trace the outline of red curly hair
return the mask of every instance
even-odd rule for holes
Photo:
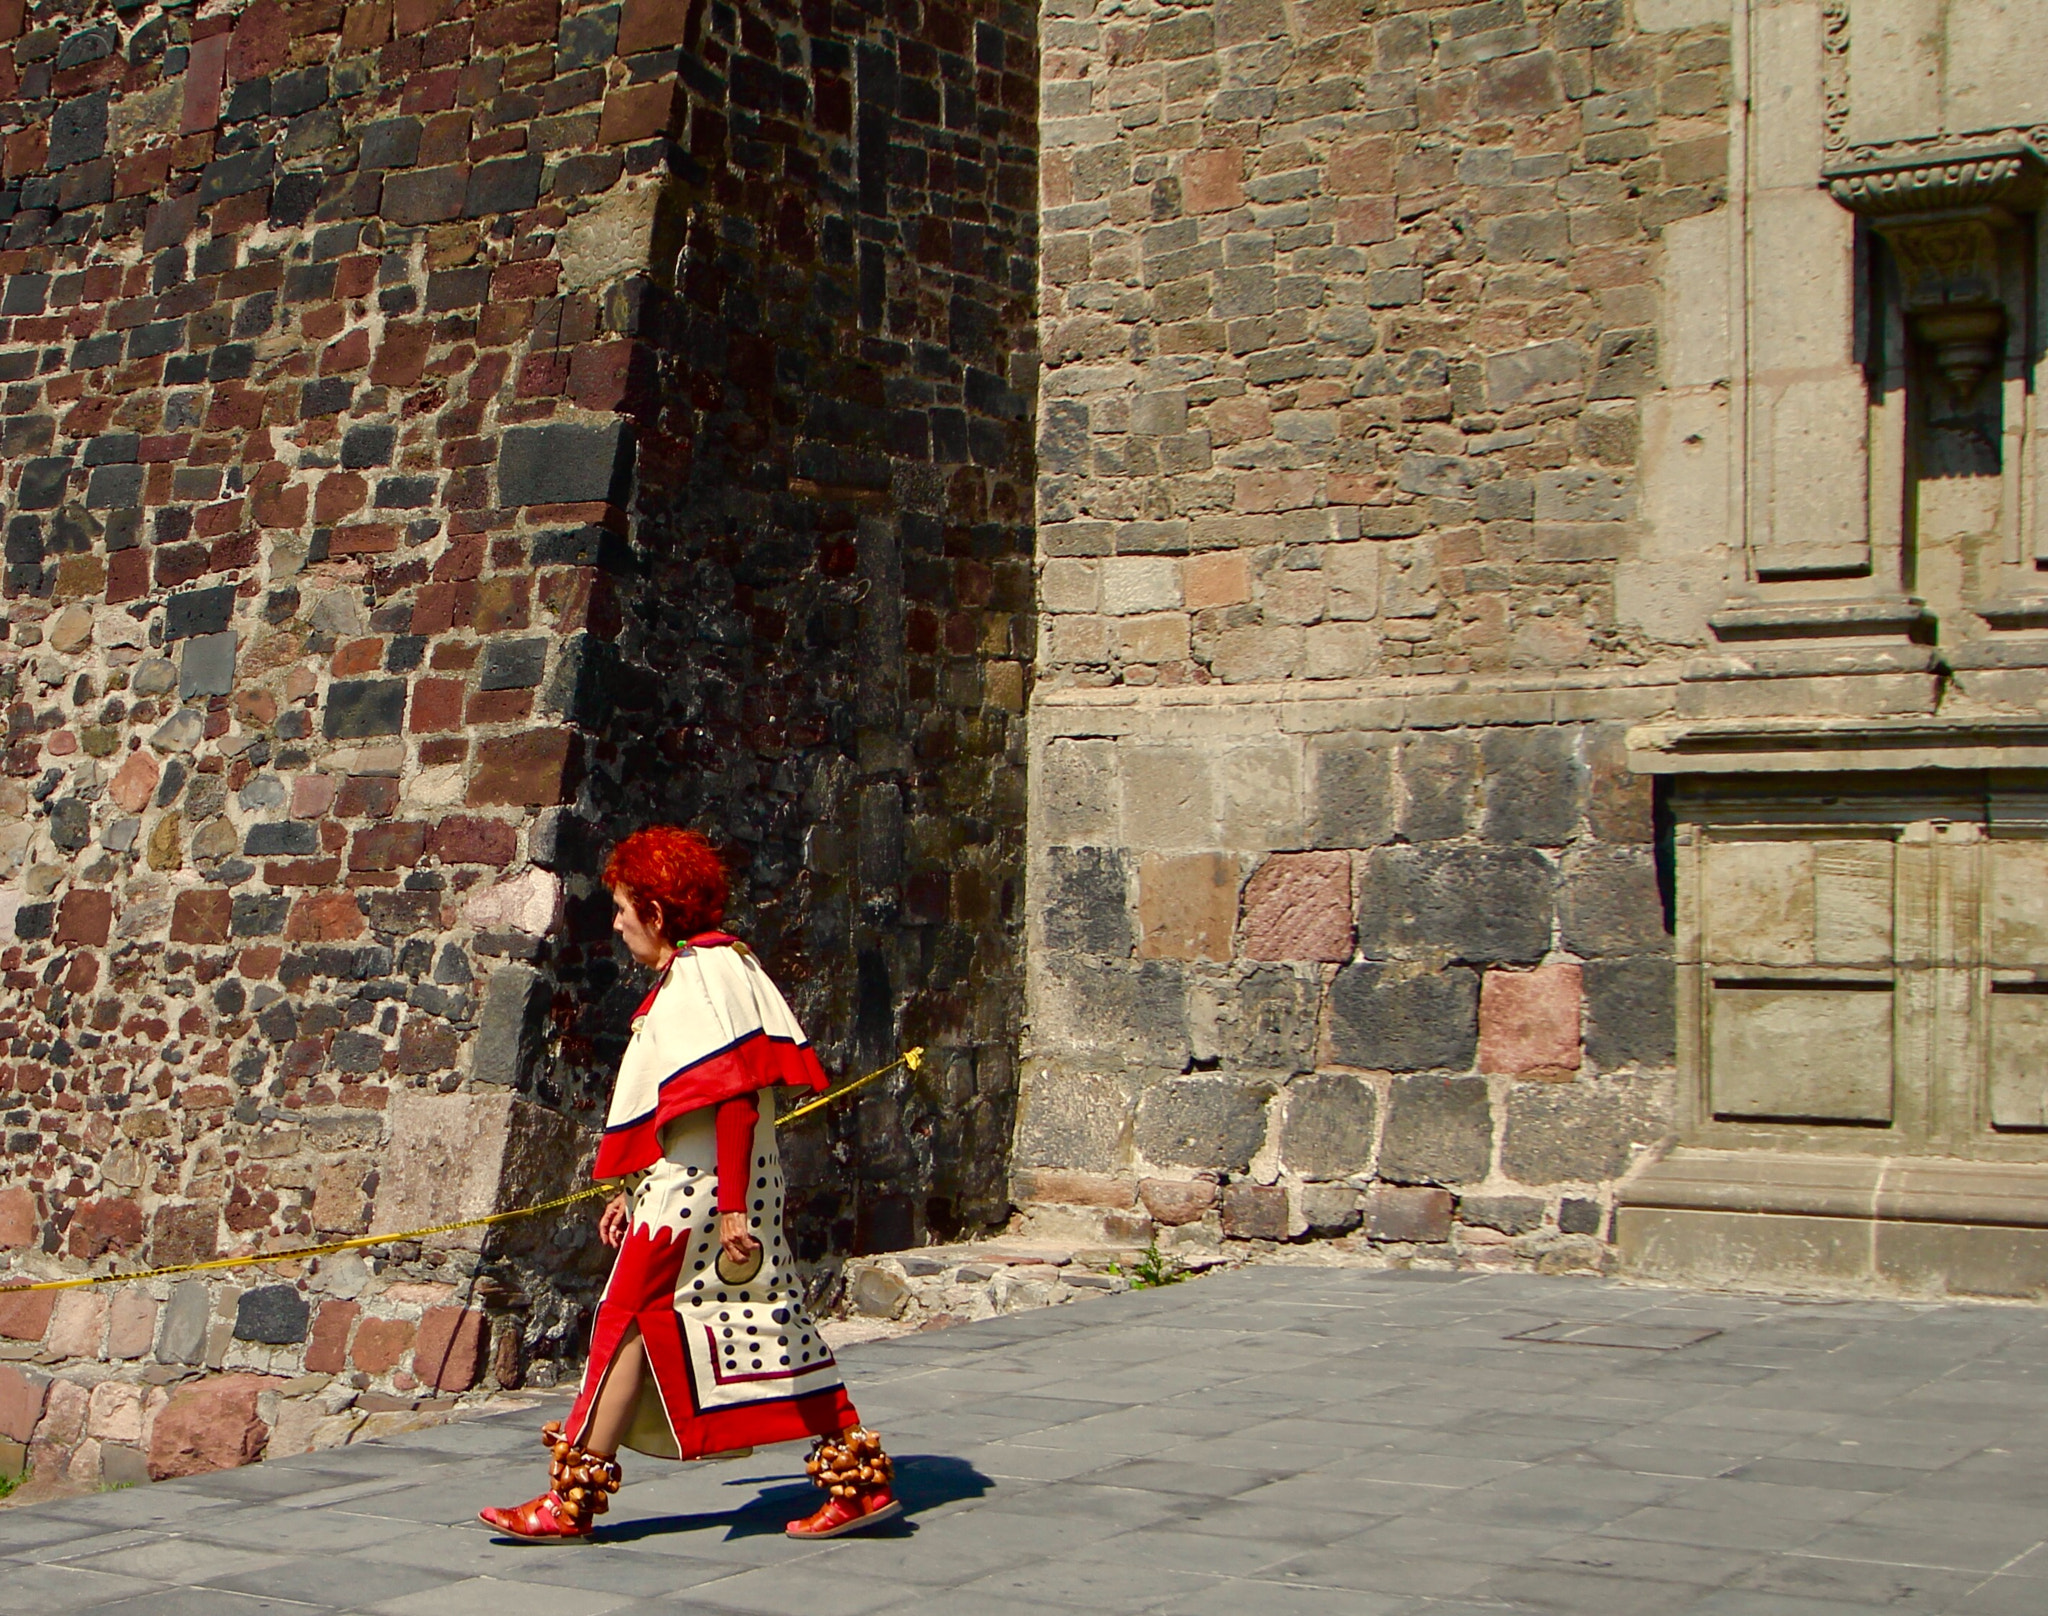
[[[729,875],[721,856],[701,832],[660,824],[633,832],[616,845],[601,876],[607,888],[626,891],[643,920],[652,920],[651,906],[660,905],[660,931],[668,942],[679,942],[717,927],[723,918],[729,895]]]

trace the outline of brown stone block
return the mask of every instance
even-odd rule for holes
[[[286,922],[285,935],[291,941],[346,941],[362,935],[368,927],[355,897],[349,892],[324,892],[304,895],[295,901]],[[338,866],[338,861],[324,861]]]
[[[684,40],[690,6],[689,0],[627,0],[620,19],[616,48],[619,55],[626,56],[681,44]]]
[[[348,1337],[360,1312],[359,1303],[336,1299],[323,1302],[314,1318],[305,1358],[305,1368],[308,1373],[339,1374],[345,1369]]]
[[[149,563],[147,551],[137,548],[116,553],[108,559],[106,597],[109,604],[121,604],[140,598],[149,591]]]
[[[426,849],[446,863],[481,864],[502,867],[510,862],[516,852],[517,838],[512,826],[501,821],[465,816],[452,816],[438,822],[429,833]]]
[[[161,1206],[152,1214],[148,1247],[149,1262],[158,1266],[208,1260],[218,1255],[218,1229],[221,1209],[217,1203],[201,1202],[189,1204]]]
[[[413,1372],[422,1383],[447,1392],[464,1392],[474,1385],[483,1364],[487,1341],[487,1319],[480,1310],[451,1307],[435,1307],[427,1309],[420,1324],[418,1342],[413,1355]]]
[[[1138,1185],[1138,1198],[1156,1223],[1167,1226],[1181,1226],[1198,1221],[1215,1205],[1219,1193],[1216,1184],[1204,1180],[1184,1181],[1160,1179],[1144,1179]]]
[[[1382,1185],[1375,1187],[1368,1198],[1366,1226],[1368,1237],[1376,1241],[1436,1244],[1449,1240],[1454,1199],[1447,1189]]]
[[[1286,1191],[1278,1185],[1269,1186],[1237,1181],[1224,1187],[1221,1198],[1223,1234],[1231,1238],[1280,1241],[1288,1238],[1288,1209]]]
[[[416,386],[424,373],[425,362],[433,341],[431,330],[427,326],[395,321],[386,326],[368,377],[376,385],[406,388]]]
[[[1346,962],[1353,953],[1353,926],[1349,854],[1343,851],[1273,854],[1247,882],[1243,896],[1244,928],[1243,956],[1250,959]]]
[[[417,864],[425,849],[428,828],[424,822],[397,821],[378,824],[356,832],[350,849],[349,866],[351,870],[391,870],[411,868]]]
[[[1480,1000],[1478,1062],[1480,1071],[1566,1082],[1577,1074],[1581,1061],[1582,971],[1577,963],[1559,963],[1524,971],[1490,970],[1483,977]]]
[[[474,42],[479,54],[555,40],[559,26],[559,0],[500,0],[500,3],[479,6],[473,25]]]
[[[228,68],[233,78],[239,82],[275,73],[286,65],[289,53],[289,29],[283,7],[274,0],[255,0],[236,18],[227,53]]]
[[[88,889],[75,889],[65,895],[58,908],[54,941],[59,945],[103,946],[108,939],[113,916],[113,898],[110,892]]]
[[[576,760],[575,736],[564,730],[533,730],[519,735],[486,739],[478,743],[476,766],[469,782],[467,805],[551,806],[567,800],[571,791]]]
[[[343,818],[373,817],[385,818],[395,811],[398,799],[398,781],[385,776],[367,775],[351,775],[342,783],[334,811]]]
[[[1243,153],[1235,147],[1188,152],[1182,162],[1182,200],[1187,212],[1197,214],[1227,211],[1243,205]]]
[[[605,99],[599,135],[600,142],[607,145],[627,144],[670,133],[674,111],[674,83],[663,80],[614,90]]]
[[[34,1379],[11,1364],[0,1364],[0,1437],[22,1444],[29,1441],[42,1414],[49,1382],[39,1377]]]
[[[340,50],[344,53],[359,53],[381,46],[390,39],[393,15],[393,0],[351,0],[344,8],[344,17],[340,37]]]
[[[1016,1198],[1025,1201],[1080,1206],[1092,1206],[1128,1210],[1136,1204],[1132,1183],[1112,1175],[1051,1169],[1024,1169],[1015,1174]]]
[[[356,1331],[350,1357],[357,1368],[370,1375],[382,1375],[395,1368],[414,1341],[417,1327],[409,1320],[374,1318],[363,1319]]]
[[[425,34],[464,9],[464,0],[396,0],[393,21],[394,36],[401,40],[414,38]]]
[[[272,1377],[253,1375],[228,1375],[180,1387],[157,1415],[151,1429],[148,1465],[151,1479],[193,1475],[249,1463],[261,1457],[270,1430],[257,1414],[257,1396],[284,1383]]]
[[[48,1327],[58,1292],[15,1293],[4,1287],[0,1287],[0,1338],[19,1341],[40,1341]]]
[[[430,1074],[453,1070],[461,1041],[454,1029],[427,1017],[417,1015],[408,1020],[401,1032],[398,1049],[399,1070],[408,1075]]]
[[[264,867],[264,881],[273,886],[323,887],[332,883],[340,876],[341,862],[339,858],[305,858],[266,863]]]
[[[202,943],[222,943],[228,940],[232,906],[231,894],[224,889],[204,888],[181,893],[174,902],[170,938],[175,942]]]
[[[1175,856],[1147,854],[1141,863],[1139,881],[1139,913],[1141,936],[1137,952],[1140,958],[1222,961],[1229,958],[1238,900],[1238,864],[1234,856],[1215,852]]]
[[[96,1197],[82,1202],[75,1211],[68,1229],[68,1251],[75,1257],[91,1259],[110,1251],[124,1252],[140,1248],[145,1224],[140,1206],[132,1200],[116,1197]]]
[[[16,1186],[0,1191],[0,1250],[28,1248],[36,1243],[40,1224],[34,1193],[25,1186]]]
[[[430,733],[461,728],[463,699],[466,687],[460,680],[421,678],[413,687],[409,724],[412,733]],[[413,626],[418,629],[419,611],[416,605]]]
[[[275,975],[282,961],[282,949],[274,945],[257,945],[243,950],[237,961],[237,972],[247,980],[265,980]]]

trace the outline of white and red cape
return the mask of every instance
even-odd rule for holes
[[[650,1167],[662,1157],[662,1126],[689,1112],[781,1084],[823,1092],[830,1081],[795,1016],[752,952],[734,938],[714,931],[681,945],[660,980],[642,1005],[616,1081],[594,1171],[599,1179],[623,1177]]]

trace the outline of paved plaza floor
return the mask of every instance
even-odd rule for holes
[[[166,1616],[352,1611],[424,1616],[567,1616],[689,1610],[807,1616],[1007,1616],[1068,1610],[1226,1616],[1372,1616],[1524,1611],[1566,1616],[1819,1616],[1875,1610],[2045,1616],[2048,1601],[2048,1311],[2015,1307],[1783,1301],[1636,1288],[1578,1279],[1265,1267],[849,1349],[843,1358],[858,1405],[895,1451],[910,1518],[891,1534],[809,1546],[784,1539],[781,1523],[813,1506],[796,1447],[729,1462],[673,1465],[627,1456],[628,1483],[593,1545],[507,1545],[471,1517],[480,1504],[524,1499],[543,1477],[535,1414],[501,1416],[210,1476],[0,1513],[0,1610]]]

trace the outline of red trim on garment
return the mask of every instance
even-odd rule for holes
[[[782,1084],[823,1093],[831,1082],[811,1046],[773,1037],[759,1029],[672,1075],[660,1085],[655,1111],[606,1131],[601,1140],[593,1173],[598,1180],[620,1177],[650,1167],[663,1156],[659,1130],[669,1122],[691,1111]]]
[[[682,1459],[738,1449],[837,1434],[861,1423],[842,1384],[795,1397],[767,1400],[737,1408],[700,1410],[673,1294],[681,1258],[674,1254],[673,1232],[651,1233],[643,1228],[630,1232],[620,1252],[594,1322],[590,1355],[581,1388],[565,1428],[572,1441],[584,1440],[605,1371],[631,1328],[638,1327],[645,1346],[648,1365]]]

